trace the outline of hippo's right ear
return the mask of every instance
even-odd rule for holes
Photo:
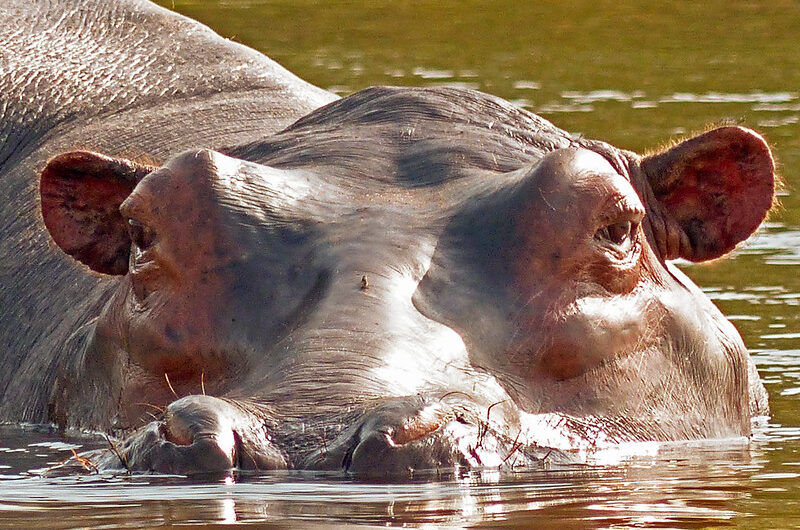
[[[131,242],[125,220],[119,212],[120,206],[143,177],[158,168],[122,159],[115,159],[97,153],[77,151],[60,155],[49,161],[40,177],[40,191],[42,214],[46,226],[57,245],[68,254],[100,273],[116,275],[125,274],[127,270]]]

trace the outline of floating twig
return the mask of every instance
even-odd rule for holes
[[[128,473],[131,473],[132,471],[128,462],[126,456],[121,453],[114,442],[110,438],[106,433],[105,438],[109,445],[110,450],[114,453],[123,465]]]
[[[76,461],[82,465],[85,469],[99,473],[98,467],[87,458],[82,456],[78,455],[74,448],[72,450],[73,456]]]
[[[487,409],[487,414],[486,421],[484,422],[479,421],[478,426],[478,438],[476,448],[482,447],[484,437],[488,434],[488,430],[490,425],[490,415],[492,408],[496,406],[505,402],[507,400],[501,400],[490,405]]]
[[[503,459],[500,465],[503,466],[506,462],[512,455],[519,450],[522,445],[523,444],[519,442],[519,438],[521,434],[521,430],[519,430],[512,444],[511,450],[507,456]],[[512,467],[513,469],[513,464]]]

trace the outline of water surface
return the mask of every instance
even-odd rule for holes
[[[72,450],[103,446],[103,439],[63,438],[43,427],[0,427],[0,526],[83,527],[137,527],[163,524],[257,522],[265,526],[362,524],[587,528],[664,527],[710,527],[777,528],[800,527],[800,203],[797,192],[800,162],[800,4],[783,0],[762,3],[712,0],[703,2],[648,2],[593,0],[566,2],[383,0],[370,2],[297,0],[160,1],[212,26],[221,34],[260,49],[308,81],[343,95],[371,85],[459,86],[491,92],[542,115],[568,131],[641,152],[713,123],[740,123],[758,129],[773,146],[787,186],[782,195],[783,209],[775,213],[761,231],[728,259],[705,265],[681,265],[741,331],[770,394],[773,417],[759,428],[750,444],[740,440],[674,445],[628,457],[608,455],[584,466],[549,466],[541,470],[416,477],[402,484],[362,483],[340,475],[285,473],[192,481],[178,477],[94,475],[42,478],[34,471],[70,457]]]

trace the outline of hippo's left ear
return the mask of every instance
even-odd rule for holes
[[[644,158],[641,166],[665,215],[669,216],[685,234],[688,245],[681,245],[680,256],[665,256],[669,258],[680,257],[694,261],[715,259],[727,253],[756,230],[773,204],[775,187],[774,162],[768,146],[762,137],[753,131],[742,127],[724,127],[715,129],[685,141],[664,152]]]
[[[120,206],[143,177],[157,168],[122,159],[111,158],[97,153],[77,151],[60,155],[49,161],[40,176],[40,190],[42,214],[46,226],[57,245],[65,252],[99,273],[118,275],[127,273],[131,241],[126,223],[119,211]]]

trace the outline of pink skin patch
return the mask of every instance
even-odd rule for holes
[[[138,181],[155,168],[87,152],[71,152],[59,156],[50,161],[42,172],[40,185],[41,205],[44,222],[57,245],[70,255],[89,266],[95,271],[107,274],[123,274],[127,271],[130,242],[125,221],[119,211],[119,206],[131,192]]]
[[[774,192],[774,164],[768,146],[761,137],[751,131],[737,127],[728,127],[714,130],[682,143],[663,153],[644,159],[642,165],[666,214],[673,218],[691,241],[691,255],[679,256],[696,261],[715,259],[731,251],[739,243],[751,235],[761,223],[772,205]]]

